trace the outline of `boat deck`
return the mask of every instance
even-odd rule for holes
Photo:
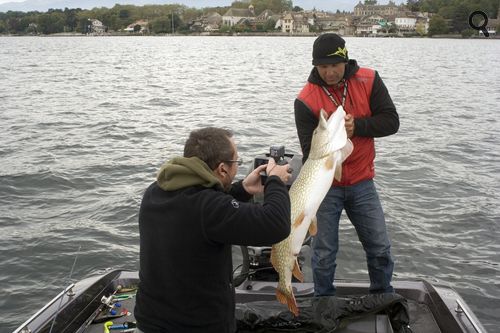
[[[32,333],[49,332],[52,325],[54,332],[97,333],[104,332],[104,324],[111,320],[115,326],[126,322],[134,322],[135,291],[139,281],[137,272],[121,271],[112,271],[107,274],[82,280],[67,288],[17,329],[13,333]],[[415,281],[392,281],[396,292],[407,300],[410,321],[409,326],[413,333],[471,333],[486,332],[460,296],[452,288],[434,286],[423,280]],[[236,302],[240,304],[256,301],[269,301],[275,305],[277,301],[275,294],[276,282],[256,281],[245,280],[236,290]],[[334,331],[341,333],[393,333],[387,315],[374,313],[356,317],[355,321],[350,319],[346,327]],[[368,282],[336,281],[337,293],[338,298],[368,295]],[[297,299],[313,296],[313,285],[309,283],[293,283],[294,293]],[[111,317],[110,308],[125,315]],[[119,306],[114,302],[105,302],[112,299],[111,294],[118,298]],[[123,330],[111,330],[111,332],[123,332]],[[458,311],[457,304],[461,304]]]
[[[410,300],[408,302],[410,313],[410,327],[414,333],[440,333],[442,332],[437,324],[431,311],[427,305]],[[368,316],[363,320],[361,325],[354,323],[343,329],[336,331],[340,333],[365,333],[376,332],[373,330],[365,330],[369,327],[375,328],[377,317],[373,315],[374,316]],[[121,317],[120,318],[110,319],[114,324],[121,324],[127,322],[134,322],[135,318],[133,314],[133,310],[135,303],[134,299],[130,299],[122,302],[121,307],[123,309],[132,310],[130,315]],[[84,332],[87,333],[102,333],[104,328],[104,322],[91,324]]]

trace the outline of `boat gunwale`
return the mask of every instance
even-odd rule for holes
[[[64,332],[82,332],[82,326],[87,325],[100,306],[102,297],[113,292],[120,285],[129,285],[133,280],[136,285],[139,280],[139,276],[137,271],[115,269],[102,275],[89,276],[67,287],[46,305],[17,328],[13,333],[36,332],[49,332],[48,325],[53,319],[57,312],[59,316],[64,312],[77,307],[81,300],[86,298],[88,302],[82,310],[72,311],[73,320],[67,322],[64,327]],[[486,331],[463,299],[452,287],[442,284],[433,285],[425,279],[416,278],[401,280],[393,280],[393,285],[397,293],[409,300],[426,305],[431,312],[437,325],[443,333],[470,332],[485,333]],[[255,300],[274,299],[277,282],[271,281],[247,281],[235,288],[236,298],[244,303]],[[336,280],[337,296],[342,297],[368,294],[369,282],[364,280]],[[297,298],[313,296],[313,283],[309,282],[303,283],[293,282],[292,285],[295,289]],[[463,312],[468,312],[465,316],[454,308],[454,303],[461,300]],[[63,296],[63,302],[55,308],[57,301]],[[66,295],[69,290],[74,290],[75,296]],[[91,310],[85,311],[91,306],[93,306]],[[91,290],[93,295],[88,295]]]

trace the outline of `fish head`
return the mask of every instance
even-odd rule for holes
[[[344,118],[346,114],[342,106],[339,106],[335,112],[328,117],[328,114],[322,108],[320,111],[319,123],[313,133],[311,144],[310,155],[311,158],[321,158],[321,157],[341,149],[347,144],[347,133],[345,127],[345,120]]]

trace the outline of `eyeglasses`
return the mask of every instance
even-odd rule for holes
[[[240,166],[243,164],[243,160],[241,159],[237,159],[239,160],[227,160],[222,162],[229,163],[237,163],[239,167]]]

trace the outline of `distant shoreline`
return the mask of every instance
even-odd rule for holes
[[[213,33],[163,34],[136,34],[113,32],[114,33],[94,34],[70,33],[40,34],[0,34],[0,37],[187,37],[191,36],[196,37],[273,37],[316,37],[322,33],[307,33],[293,34],[278,32],[254,32],[232,33]],[[343,37],[366,38],[406,38],[439,39],[500,39],[500,35],[496,35],[488,37],[480,36],[463,37],[459,34],[448,34],[446,35],[435,35],[431,37],[427,36],[409,36],[389,35],[367,36],[343,35]]]

